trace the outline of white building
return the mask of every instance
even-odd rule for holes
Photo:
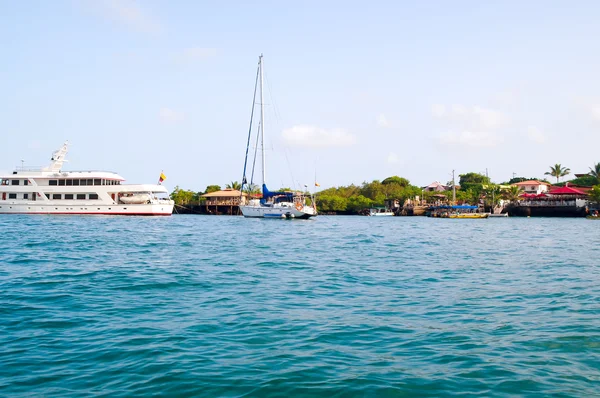
[[[551,184],[546,182],[542,182],[537,180],[529,180],[513,184],[512,185],[520,187],[525,193],[530,194],[534,194],[538,195],[542,193],[547,193]]]

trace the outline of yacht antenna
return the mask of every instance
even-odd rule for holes
[[[53,153],[51,160],[52,162],[49,166],[43,169],[45,171],[60,172],[62,168],[64,162],[66,162],[65,158],[68,151],[69,142],[65,140],[65,142],[61,148]]]

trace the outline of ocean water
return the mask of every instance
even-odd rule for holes
[[[223,216],[175,216],[168,218],[0,216],[0,397],[159,396],[362,396],[598,396],[600,392],[600,224],[582,219],[523,219],[454,220],[421,218],[319,217],[313,220],[257,220]]]

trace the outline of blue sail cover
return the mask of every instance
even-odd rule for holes
[[[269,191],[265,183],[262,186],[263,200],[266,199],[277,196],[284,196],[291,201],[293,201],[293,197],[294,193],[292,192],[273,192]]]

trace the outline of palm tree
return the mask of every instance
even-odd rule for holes
[[[234,181],[229,184],[226,185],[227,190],[228,189],[239,190],[241,189],[241,184],[239,182],[235,181]]]
[[[523,192],[520,187],[516,185],[512,185],[509,189],[504,191],[503,194],[504,198],[510,201],[510,202],[514,202],[518,201],[520,196]]]
[[[597,183],[600,183],[600,163],[596,163],[593,168],[590,168],[590,172],[588,174],[593,177],[595,178]]]
[[[546,172],[545,175],[548,175],[553,176],[557,178],[557,182],[558,184],[560,178],[570,174],[570,169],[565,167],[562,167],[561,164],[555,164],[554,166],[550,166],[550,172]]]
[[[499,185],[495,184],[487,184],[483,190],[483,192],[485,195],[485,202],[492,207],[499,203],[499,201],[501,198],[502,191]]]
[[[244,189],[245,192],[249,194],[260,194],[261,192],[260,188],[258,185],[252,184],[248,184]]]

